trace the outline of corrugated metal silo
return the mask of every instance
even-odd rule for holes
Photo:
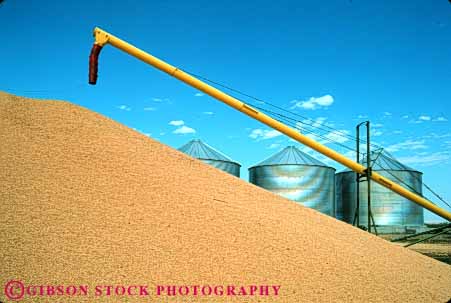
[[[302,152],[294,146],[289,146],[265,160],[249,169],[249,181],[254,184],[287,198],[331,216],[335,215],[334,201],[335,197],[334,187],[335,169]]]
[[[394,226],[420,226],[424,224],[423,208],[386,188],[374,182],[371,182],[371,209],[376,226],[387,227]],[[422,173],[407,166],[395,160],[385,152],[381,153],[372,153],[372,169],[383,176],[415,192],[422,196]],[[336,198],[337,206],[337,218],[349,223],[353,223],[356,205],[356,176],[355,172],[348,170],[340,171],[336,176],[336,184],[337,194]],[[359,215],[360,225],[367,225],[367,182],[365,181],[360,183],[360,208]],[[366,158],[363,164],[366,166]]]
[[[179,148],[178,150],[192,157],[200,160],[205,163],[238,177],[240,176],[240,169],[241,165],[228,157],[222,153],[216,150],[212,147],[198,139],[190,141],[186,144]]]

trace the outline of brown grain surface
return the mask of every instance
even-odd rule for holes
[[[312,210],[293,203],[204,164],[94,112],[66,102],[25,99],[0,92],[0,301],[6,301],[3,291],[5,283],[12,279],[19,279],[29,284],[147,284],[152,291],[156,284],[197,285],[227,285],[272,284],[281,285],[280,297],[149,297],[91,297],[61,298],[53,297],[26,299],[41,302],[257,302],[445,302],[451,297],[451,267],[415,252],[397,246]]]

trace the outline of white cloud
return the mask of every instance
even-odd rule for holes
[[[173,120],[169,122],[169,125],[178,126],[184,125],[184,121],[182,120]]]
[[[418,120],[425,121],[430,121],[431,119],[431,117],[430,116],[422,115],[420,116],[419,116]]]
[[[313,122],[312,127],[319,127],[324,124],[324,122],[328,119],[325,117],[318,117],[313,121],[314,123]]]
[[[205,94],[198,92],[199,93],[195,93],[194,96],[197,97],[201,97],[205,95]]]
[[[349,140],[345,135],[349,135],[349,131],[345,130],[334,130],[325,135],[326,138],[335,142],[342,143],[349,141]]]
[[[388,116],[386,117],[391,116],[392,116],[392,113],[390,112],[384,112],[384,116]]]
[[[297,122],[296,121],[295,126],[297,129],[302,131],[303,130],[307,129],[309,125],[304,124],[304,122],[300,123],[302,122]]]
[[[171,133],[178,134],[185,134],[196,133],[196,130],[190,127],[186,126],[184,121],[182,120],[173,120],[169,122],[169,125],[176,126],[178,127]],[[164,133],[160,133],[163,134],[164,136]]]
[[[371,132],[370,135],[374,137],[380,136],[384,134],[384,132],[379,128],[382,128],[384,125],[381,123],[372,123],[374,124],[370,124],[371,128]]]
[[[426,166],[434,165],[437,164],[441,164],[445,161],[451,159],[449,152],[433,152],[435,153],[418,155],[403,157],[399,157],[398,160],[403,163],[408,164],[420,164]]]
[[[314,119],[305,119],[299,122],[296,122],[296,127],[302,131],[303,130],[317,130],[314,128],[318,128],[322,126],[333,127],[334,127],[334,124],[330,122],[326,122],[327,118],[325,117],[318,117]]]
[[[118,108],[118,109],[126,111],[131,111],[131,108],[126,105],[120,105],[116,107]]]
[[[153,103],[154,102],[161,103],[165,102],[166,103],[171,103],[169,98],[159,98],[156,97],[152,98]]]
[[[383,135],[383,132],[380,130],[372,130],[371,134],[369,135],[374,136],[379,136]]]
[[[144,109],[144,111],[154,111],[157,109],[154,107],[146,107],[142,109]]]
[[[396,134],[400,134],[404,132],[401,130],[394,130],[393,133]]]
[[[272,149],[279,147],[281,145],[278,143],[274,143],[272,144],[267,148]]]
[[[182,126],[173,131],[174,134],[185,134],[196,133],[196,131],[192,128],[189,127],[185,125]]]
[[[436,121],[435,119],[433,120],[432,119],[430,116],[426,115],[420,115],[417,120],[412,120],[408,122],[411,123],[417,124],[422,123],[427,121]],[[440,117],[443,118],[445,117]],[[441,121],[443,121],[442,119]]]
[[[410,117],[408,115],[404,115],[400,118],[404,119],[408,119]]]
[[[386,151],[390,152],[394,152],[402,150],[412,150],[425,149],[429,146],[425,145],[425,140],[413,140],[409,139],[407,140],[399,143],[393,144],[385,148]]]
[[[276,130],[269,130],[257,129],[253,129],[249,135],[250,138],[260,140],[264,140],[274,138],[282,135],[283,134]]]
[[[214,113],[210,111],[206,111],[204,112],[203,113],[203,114],[208,115],[213,115]]]
[[[360,119],[365,119],[369,117],[366,115],[358,115],[357,118]]]
[[[294,100],[290,102],[295,104],[291,107],[291,109],[300,108],[311,110],[315,110],[315,109],[323,107],[327,107],[333,104],[334,100],[334,98],[330,95],[328,94],[321,97],[312,97],[308,100]]]
[[[436,122],[444,122],[448,121],[448,119],[444,117],[440,116],[440,117],[435,118],[431,121]]]
[[[423,136],[423,138],[428,138],[439,139],[451,137],[451,132],[450,132],[443,134],[437,134],[433,132],[431,134]]]

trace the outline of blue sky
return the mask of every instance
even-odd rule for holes
[[[369,119],[373,125],[373,140],[408,165],[424,172],[424,181],[447,200],[451,201],[451,188],[448,181],[451,170],[451,4],[447,1],[367,1],[351,0],[309,1],[134,1],[133,5],[123,1],[18,1],[6,0],[0,8],[0,24],[2,31],[0,90],[32,97],[69,100],[103,114],[176,148],[193,138],[200,138],[242,164],[242,177],[247,180],[247,168],[293,142],[205,95],[166,75],[111,47],[106,47],[101,53],[98,86],[87,85],[87,60],[93,40],[92,29],[98,26],[168,62],[185,70],[204,76],[298,113],[313,120],[319,125],[326,125],[354,134],[355,123]],[[311,151],[314,156],[340,169],[336,164]],[[427,213],[425,221],[437,221],[437,217]],[[346,153],[337,145],[329,144],[333,148]],[[352,140],[342,142],[353,147]],[[338,139],[333,133],[325,135]]]

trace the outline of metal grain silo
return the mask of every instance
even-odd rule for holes
[[[241,165],[228,157],[222,153],[216,150],[212,147],[201,141],[201,140],[196,139],[190,141],[186,144],[179,148],[178,150],[192,157],[200,160],[205,163],[238,177],[240,176],[240,169]]]
[[[335,169],[324,164],[293,146],[289,146],[265,160],[249,169],[249,181],[254,184],[287,198],[331,216],[335,215],[334,201],[335,197],[334,186]]]
[[[390,226],[394,228],[397,226],[420,226],[424,224],[423,212],[423,208],[415,203],[380,185],[371,181],[371,209],[376,226],[385,227],[388,233]],[[372,153],[371,157],[373,171],[377,172],[383,176],[422,196],[422,173],[407,166],[397,161],[387,154],[383,153]],[[337,218],[349,223],[353,223],[356,206],[356,173],[347,169],[336,174],[336,184],[337,194],[336,198],[337,206]],[[360,204],[359,219],[362,225],[367,225],[367,182],[365,181],[360,183],[360,188],[359,192],[360,200]],[[366,159],[363,164],[366,166]]]

